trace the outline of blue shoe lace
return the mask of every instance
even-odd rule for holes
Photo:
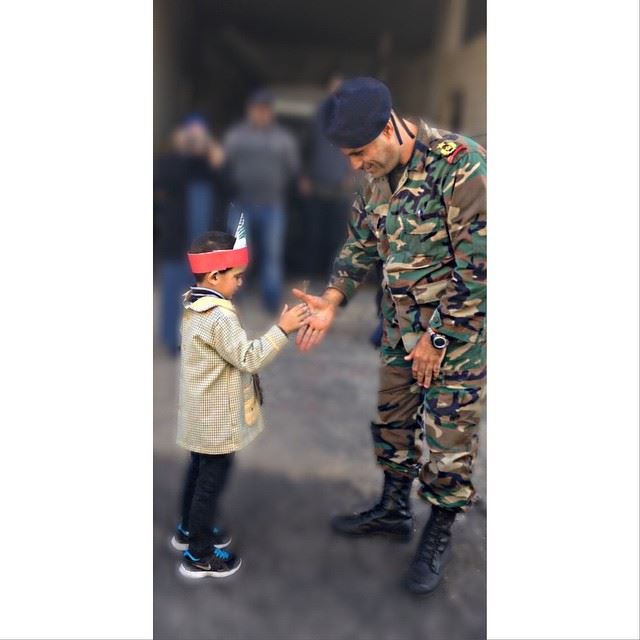
[[[231,554],[225,550],[214,547],[214,548],[213,552],[216,557],[224,561],[228,561],[231,557]]]
[[[224,561],[228,561],[231,557],[231,553],[218,548],[214,547],[213,554],[218,558]],[[187,550],[183,551],[183,557],[184,557],[194,562],[201,559],[196,557]]]

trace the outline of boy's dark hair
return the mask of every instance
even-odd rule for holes
[[[211,231],[202,235],[195,239],[190,248],[190,253],[207,253],[212,251],[233,249],[236,239],[232,234],[220,231]],[[207,274],[202,272],[201,274],[194,274],[197,283],[201,282]],[[221,274],[229,269],[223,269],[220,272]]]

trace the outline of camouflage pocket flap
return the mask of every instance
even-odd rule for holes
[[[417,285],[410,290],[418,304],[433,302],[439,299],[439,298],[449,283],[449,279],[446,280],[424,284]]]

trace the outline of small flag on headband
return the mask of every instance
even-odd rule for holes
[[[197,274],[207,273],[223,270],[234,267],[243,267],[247,266],[249,259],[246,238],[246,232],[244,216],[241,212],[235,235],[236,239],[232,250],[218,250],[205,253],[188,253],[187,255],[192,273]]]
[[[238,249],[243,248],[247,246],[246,239],[246,231],[244,219],[244,215],[245,214],[241,213],[237,228],[235,233],[236,241],[234,245],[234,249]]]

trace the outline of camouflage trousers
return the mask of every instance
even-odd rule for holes
[[[376,457],[385,470],[395,475],[419,477],[419,496],[434,505],[465,510],[472,504],[475,493],[471,477],[478,446],[478,432],[485,387],[485,345],[451,340],[442,364],[440,375],[432,381],[428,389],[418,386],[412,374],[410,361],[403,360],[407,353],[401,343],[393,348],[386,339],[386,330],[381,349],[380,381],[377,416],[371,425]]]

